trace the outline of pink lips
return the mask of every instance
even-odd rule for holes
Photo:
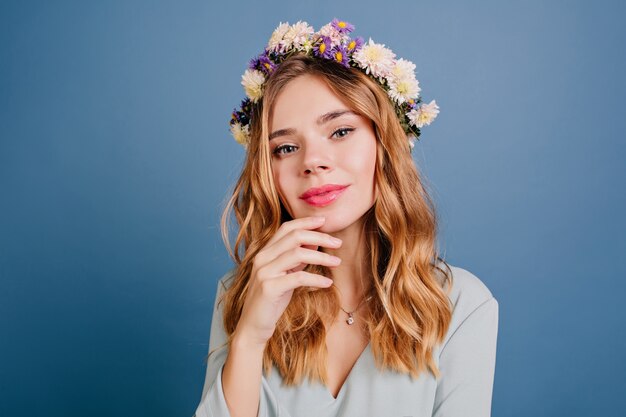
[[[346,185],[328,184],[318,188],[312,188],[308,190],[299,197],[309,204],[318,207],[326,206],[336,200],[343,192],[348,186]]]

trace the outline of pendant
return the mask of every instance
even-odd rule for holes
[[[346,321],[348,325],[352,325],[354,322],[353,314],[352,313],[348,313],[349,316],[347,320],[346,318]]]

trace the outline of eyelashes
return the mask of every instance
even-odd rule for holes
[[[348,133],[354,130],[354,128],[340,128],[335,131],[332,136],[339,132],[347,132],[343,135],[339,136],[341,138],[347,136]]]
[[[278,146],[274,149],[273,154],[279,156],[285,153],[281,152],[286,149],[293,148],[295,147],[292,145],[281,145],[279,146]]]
[[[294,145],[287,144],[278,146],[273,150],[272,154],[278,156],[286,155],[292,152],[282,152],[291,148],[298,148]],[[339,141],[349,135],[349,133],[355,130],[355,128],[339,128],[332,133],[331,137],[335,137],[338,133],[342,133],[337,137]]]

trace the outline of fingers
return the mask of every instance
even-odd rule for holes
[[[315,264],[333,267],[342,263],[339,258],[317,250],[319,246],[332,247],[339,247],[342,242],[333,240],[331,235],[312,230],[320,227],[324,223],[323,219],[316,219],[312,217],[307,217],[285,222],[263,248],[255,257],[250,278],[251,282],[240,320],[237,327],[249,332],[258,340],[268,340],[273,333],[278,319],[289,303],[294,289],[303,286],[322,288],[331,286],[333,282],[330,278],[301,270],[308,264]]]
[[[328,234],[310,230],[296,229],[289,232],[281,239],[277,241],[272,245],[266,247],[258,260],[260,266],[272,262],[283,253],[300,246],[317,251],[319,246],[333,248],[337,248],[341,246],[342,242]]]
[[[286,271],[298,267],[301,263],[310,264],[325,265],[331,267],[337,266],[341,263],[341,259],[335,256],[322,252],[301,247],[298,246],[280,254],[278,257],[268,264],[260,268],[258,274],[264,278],[278,277],[286,275]]]
[[[321,227],[325,221],[325,217],[317,217],[309,216],[288,221],[282,224],[272,238],[267,242],[266,246],[269,246],[281,239],[290,232],[297,229],[315,229]]]
[[[301,270],[305,268],[306,266],[306,264],[300,264],[299,266],[292,268],[288,271],[286,272],[296,272]],[[317,245],[309,245],[305,244],[301,246],[304,248],[309,249],[316,251],[318,250],[319,246]]]
[[[265,289],[269,292],[276,294],[283,294],[302,286],[308,286],[320,288],[326,288],[332,285],[333,283],[332,279],[304,271],[300,271],[291,273],[281,277],[264,282]]]

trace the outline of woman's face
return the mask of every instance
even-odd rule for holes
[[[294,219],[309,216],[326,216],[326,222],[320,230],[328,233],[342,230],[358,221],[373,206],[375,199],[374,173],[376,161],[376,138],[371,121],[367,118],[353,113],[326,85],[320,78],[309,75],[302,75],[289,82],[281,91],[275,100],[270,125],[270,138],[269,145],[272,156],[272,171],[282,203]],[[302,195],[312,188],[319,188],[331,184],[346,188],[307,198]]]

